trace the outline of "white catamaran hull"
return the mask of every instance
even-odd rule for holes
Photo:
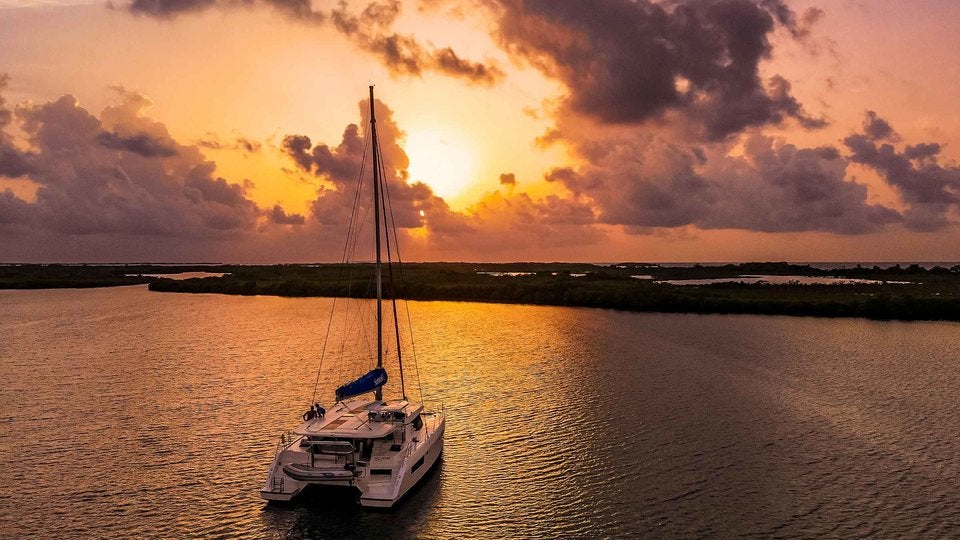
[[[260,493],[262,498],[269,501],[289,502],[309,486],[334,487],[354,487],[359,494],[359,502],[363,507],[390,508],[426,476],[442,453],[445,422],[442,414],[422,413],[423,427],[414,431],[409,424],[397,427],[405,432],[403,445],[391,444],[392,441],[375,441],[368,461],[356,461],[353,454],[348,456],[312,455],[308,435],[302,435],[294,439],[277,453],[271,465],[267,480]],[[358,436],[355,443],[359,446],[361,440]],[[368,439],[362,444],[371,444]]]
[[[377,485],[371,482],[367,482],[367,490],[361,493],[360,502],[362,506],[388,508],[392,506],[414,487],[432,468],[442,453],[445,423],[441,417],[435,432],[418,448],[405,458],[398,475],[383,485]]]

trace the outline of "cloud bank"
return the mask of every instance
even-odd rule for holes
[[[805,41],[824,12],[814,8],[799,16],[782,0],[741,0],[561,2],[546,0],[487,0],[483,2],[493,17],[498,41],[512,57],[563,83],[566,91],[553,115],[557,125],[538,141],[544,145],[565,143],[579,164],[549,170],[545,178],[593,206],[599,223],[620,226],[635,233],[690,226],[702,229],[734,229],[764,232],[824,232],[847,235],[879,232],[898,223],[917,231],[937,231],[954,224],[957,168],[937,163],[940,147],[936,142],[894,149],[900,139],[887,120],[868,110],[861,131],[844,139],[844,149],[829,145],[806,148],[764,135],[764,128],[792,122],[795,129],[816,130],[825,126],[827,120],[811,116],[792,93],[791,83],[781,76],[760,77],[760,64],[772,56],[772,34],[780,28],[795,40]],[[871,167],[902,196],[905,209],[870,202],[869,187],[848,177],[850,163]]]
[[[319,179],[321,186],[307,216],[288,212],[280,204],[262,209],[248,194],[253,182],[234,183],[216,175],[216,164],[202,155],[203,146],[184,144],[174,140],[165,126],[143,114],[151,103],[143,95],[117,88],[121,101],[95,117],[69,95],[51,102],[18,107],[15,114],[4,106],[0,112],[5,127],[15,118],[26,137],[21,149],[5,131],[0,132],[4,159],[0,176],[26,178],[37,189],[33,201],[6,189],[0,192],[0,252],[32,254],[31,243],[43,242],[43,253],[96,253],[95,259],[111,253],[110,260],[152,259],[162,245],[164,256],[204,260],[202,254],[246,252],[257,260],[261,250],[304,259],[314,253],[329,261],[339,255],[355,203],[357,216],[371,217],[370,152],[361,125],[367,125],[368,102],[360,102],[359,123],[347,125],[338,145],[314,144],[307,135],[292,134],[284,137],[279,148],[298,169]],[[391,223],[396,225],[402,246],[468,258],[478,250],[495,253],[531,246],[544,247],[580,244],[600,239],[590,207],[582,202],[551,195],[537,200],[524,193],[490,193],[469,210],[456,213],[424,183],[409,181],[409,161],[402,147],[406,135],[395,122],[391,108],[377,101],[378,130]],[[366,171],[359,196],[357,190],[361,167]]]
[[[179,238],[186,240],[236,238],[253,230],[265,214],[248,195],[244,184],[231,183],[215,174],[215,164],[205,159],[197,147],[180,143],[173,139],[165,126],[142,114],[151,103],[141,94],[121,90],[119,104],[108,107],[97,117],[81,107],[73,96],[66,95],[52,102],[18,107],[15,116],[25,136],[26,149],[16,148],[7,132],[0,132],[3,159],[0,176],[27,178],[36,188],[35,200],[24,200],[8,189],[0,193],[0,224],[5,241],[25,232],[82,237],[90,235],[113,235]],[[275,223],[288,223],[297,219],[276,206],[269,215]],[[8,126],[14,115],[0,104],[0,119]]]
[[[784,76],[761,76],[761,68],[772,55],[774,32],[806,41],[824,12],[815,9],[799,16],[783,0],[609,0],[604,2],[533,0],[470,0],[464,6],[479,8],[490,20],[491,35],[511,59],[563,84],[564,92],[547,115],[554,123],[540,144],[564,144],[571,162],[545,171],[553,193],[536,197],[524,191],[538,180],[507,173],[488,180],[492,190],[467,209],[456,212],[426,184],[410,181],[403,132],[387,105],[376,102],[386,184],[402,245],[472,259],[506,251],[521,253],[533,246],[581,246],[604,241],[611,230],[643,235],[671,229],[736,230],[770,233],[870,234],[897,229],[931,233],[955,226],[960,212],[960,167],[944,159],[942,143],[906,141],[880,113],[865,110],[863,122],[840,141],[806,147],[768,134],[775,125],[816,132],[827,122],[807,112]],[[269,232],[278,243],[314,241],[334,257],[354,210],[369,216],[369,185],[358,195],[359,170],[372,168],[365,136],[369,105],[360,102],[358,121],[345,126],[339,141],[317,142],[305,133],[284,136],[278,149],[295,169],[316,179],[321,186],[305,215],[290,213],[278,205],[261,207],[251,199],[249,183],[222,179],[202,149],[231,149],[248,153],[277,150],[240,137],[225,142],[213,137],[190,145],[173,139],[165,126],[143,114],[149,103],[141,94],[120,90],[121,103],[93,116],[68,95],[49,103],[11,108],[2,100],[6,77],[0,77],[0,177],[26,179],[36,187],[36,198],[0,191],[0,243],[26,231],[76,238],[100,235],[242,244]],[[329,25],[402,78],[436,71],[471,84],[494,86],[508,75],[494,63],[465,60],[450,47],[436,47],[393,30],[402,4],[385,0],[315,10],[310,3],[273,0],[134,0],[127,8],[135,13],[164,20],[209,9],[243,9],[262,4],[300,23]],[[853,173],[866,167],[897,195],[897,201],[879,203]],[[24,140],[13,139],[15,123]]]
[[[789,6],[778,0],[708,0],[665,2],[642,0],[612,0],[601,2],[558,2],[550,0],[489,0],[488,5],[498,21],[497,36],[504,49],[565,84],[569,92],[564,103],[567,112],[585,115],[604,123],[629,124],[662,118],[668,112],[680,113],[686,121],[695,122],[706,139],[719,140],[755,125],[778,124],[790,118],[807,128],[822,127],[826,121],[810,117],[791,93],[790,83],[778,75],[761,81],[758,64],[771,55],[770,33],[779,25],[799,36],[803,32]]]
[[[899,152],[892,143],[897,142],[900,138],[889,123],[872,111],[867,111],[863,132],[846,137],[843,142],[851,152],[850,160],[874,169],[891,186],[899,193],[907,207],[904,216],[905,224],[911,229],[918,231],[935,231],[956,224],[956,214],[960,209],[960,168],[954,164],[940,164],[941,145],[937,143],[906,144]]]

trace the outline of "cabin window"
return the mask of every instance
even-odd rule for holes
[[[418,468],[422,466],[424,462],[425,456],[419,459],[411,468],[411,473],[416,471]]]

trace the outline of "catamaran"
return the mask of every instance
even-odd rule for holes
[[[382,163],[377,137],[373,89],[370,85],[370,132],[372,143],[374,228],[376,265],[375,269],[377,342],[376,367],[356,379],[338,387],[335,392],[335,403],[328,410],[315,402],[303,416],[303,421],[288,435],[283,435],[260,495],[268,501],[289,501],[311,486],[352,488],[363,507],[391,507],[424,477],[442,453],[445,419],[442,411],[427,411],[422,403],[408,399],[403,379],[399,324],[397,320],[396,299],[392,298],[400,382],[400,396],[393,399],[383,399],[383,390],[389,375],[384,366],[383,295],[381,231],[386,242],[388,266],[391,262],[390,235],[387,226],[387,206],[383,199],[385,187]]]

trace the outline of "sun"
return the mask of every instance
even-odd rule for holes
[[[472,152],[462,138],[451,132],[438,129],[413,130],[407,134],[406,142],[403,146],[409,160],[408,170],[411,180],[425,182],[439,197],[448,198],[459,196],[475,179],[476,172]]]

